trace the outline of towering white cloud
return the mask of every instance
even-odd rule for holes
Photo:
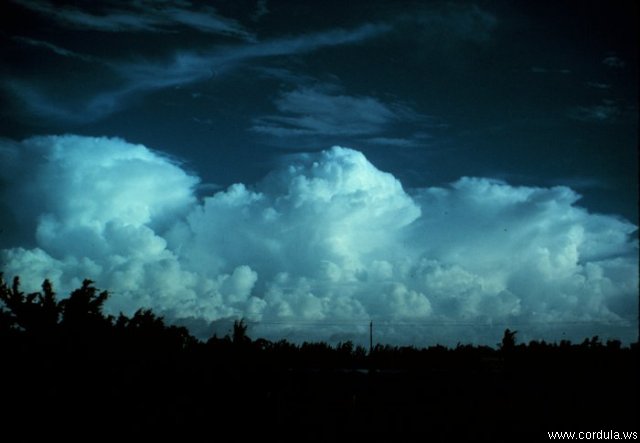
[[[2,250],[2,268],[8,276],[20,274],[31,291],[47,276],[64,293],[88,277],[112,293],[109,309],[129,312],[144,306],[185,322],[201,320],[221,325],[220,320],[243,317],[253,322],[251,334],[300,339],[362,339],[370,318],[377,324],[377,340],[420,344],[466,340],[494,343],[505,326],[515,325],[526,338],[579,338],[592,333],[633,339],[638,281],[637,243],[630,237],[637,227],[616,217],[590,214],[575,204],[579,196],[567,187],[544,188],[516,187],[489,179],[463,178],[447,187],[423,188],[408,193],[394,177],[377,169],[358,151],[338,147],[316,154],[298,156],[254,186],[239,184],[198,201],[193,190],[199,181],[170,159],[142,146],[116,139],[73,136],[31,138],[20,143],[4,142],[0,148],[6,203],[22,226],[31,226],[30,244]]]

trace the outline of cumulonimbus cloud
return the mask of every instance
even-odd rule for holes
[[[20,142],[3,142],[0,151],[5,202],[20,225],[33,227],[24,247],[7,247],[1,251],[1,266],[6,276],[21,275],[27,290],[35,290],[43,278],[50,278],[62,294],[89,277],[112,294],[108,307],[115,313],[149,307],[173,320],[195,325],[199,322],[221,327],[225,320],[243,317],[251,322],[251,335],[299,339],[365,339],[369,319],[377,325],[376,341],[419,344],[466,341],[495,343],[505,326],[515,325],[526,338],[581,338],[591,333],[632,340],[636,331],[638,274],[637,242],[631,237],[638,227],[618,217],[592,214],[575,204],[580,197],[567,187],[542,188],[518,187],[486,178],[462,178],[448,186],[406,190],[395,177],[376,168],[358,151],[340,147],[296,157],[253,186],[238,184],[203,198],[195,198],[199,179],[162,154],[119,139],[66,136],[34,137]]]

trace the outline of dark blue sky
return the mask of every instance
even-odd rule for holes
[[[240,317],[251,321],[252,336],[365,341],[369,320],[378,322],[381,340],[399,343],[475,341],[494,344],[506,326],[518,328],[522,338],[579,339],[592,335],[629,341],[637,338],[638,256],[638,9],[636,1],[327,1],[227,0],[200,2],[186,0],[82,1],[6,0],[0,9],[0,267],[8,275],[22,274],[27,290],[49,277],[62,292],[74,288],[86,277],[112,292],[111,312],[151,308],[206,335]]]
[[[178,2],[51,2],[10,1],[3,4],[0,89],[3,103],[0,130],[3,136],[19,139],[36,134],[68,133],[117,136],[176,155],[208,182],[225,187],[234,182],[254,182],[268,172],[283,153],[325,149],[334,144],[359,149],[380,168],[393,173],[407,187],[443,184],[464,176],[485,176],[505,179],[508,183],[547,186],[566,183],[584,196],[582,204],[593,211],[620,214],[637,223],[637,7],[634,2],[500,2],[337,2],[219,1],[210,6]]]

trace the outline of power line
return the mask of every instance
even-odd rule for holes
[[[377,320],[375,322],[377,326],[409,326],[424,327],[447,326],[498,327],[506,327],[534,325],[551,326],[582,325],[597,325],[630,328],[635,328],[635,325],[608,321],[596,320],[553,321],[524,321],[484,323],[476,322],[444,321],[412,321],[408,322]],[[249,320],[247,323],[254,325],[306,326],[366,326],[374,320],[350,321],[337,322],[333,321],[326,322],[322,321],[287,320],[269,321],[253,321]],[[217,321],[235,321],[235,319],[225,319]]]

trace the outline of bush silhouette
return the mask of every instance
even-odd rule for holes
[[[515,336],[518,331],[512,331],[507,328],[504,333],[501,344],[500,345],[500,349],[504,352],[508,352],[512,351],[515,347]]]
[[[20,289],[20,277],[14,277],[11,287],[9,287],[0,273],[0,299],[6,307],[2,309],[3,325],[4,329],[17,329],[36,336],[43,335],[51,332],[58,323],[62,308],[57,301],[51,283],[46,279],[42,285],[42,293],[33,293],[25,295]]]

